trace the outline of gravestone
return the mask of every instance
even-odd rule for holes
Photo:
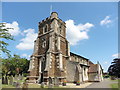
[[[15,74],[14,80],[17,81],[18,80],[18,76],[16,75]]]
[[[24,75],[22,73],[21,79],[23,80],[24,79]]]
[[[20,74],[19,73],[18,80],[22,80],[22,75]]]
[[[6,75],[4,79],[4,84],[8,84],[8,77]]]
[[[13,86],[16,87],[16,82],[13,82]]]
[[[48,83],[49,81],[48,88],[52,88],[53,87],[52,82],[52,78],[50,77],[49,76]]]
[[[41,83],[41,88],[44,88],[44,82]]]
[[[23,85],[22,90],[28,90],[28,85],[26,81],[23,83]]]
[[[10,76],[9,80],[9,84],[12,85],[13,85],[13,76]]]
[[[2,80],[2,84],[5,84],[5,81],[4,83],[5,79],[3,75]]]
[[[18,82],[16,82],[16,86],[14,87],[19,88],[20,88],[20,83]]]
[[[56,76],[54,80],[54,84],[57,88],[59,85],[59,80]]]

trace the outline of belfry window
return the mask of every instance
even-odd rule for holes
[[[44,39],[42,39],[42,47],[45,48],[46,46],[46,40]]]
[[[60,35],[62,31],[61,30],[60,28]]]
[[[43,32],[43,34],[47,32],[48,30],[48,25],[45,25]]]
[[[59,33],[62,34],[62,30],[60,29],[62,29],[62,25],[60,25],[59,28],[59,30],[60,28]]]

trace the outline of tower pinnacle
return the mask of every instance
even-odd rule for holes
[[[56,12],[52,12],[50,17],[52,18],[50,19],[54,18],[58,18],[58,13]]]

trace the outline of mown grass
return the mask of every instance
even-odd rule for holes
[[[2,88],[16,88],[12,85],[2,84]]]
[[[115,79],[117,80],[111,80],[117,83],[114,83],[110,85],[111,87],[112,88],[120,88],[120,83],[120,79]],[[119,87],[118,87],[118,86],[119,86]]]
[[[111,87],[114,88],[118,88],[118,83],[115,83],[111,84]]]

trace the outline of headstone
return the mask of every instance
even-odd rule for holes
[[[22,80],[24,79],[24,75],[22,73],[22,78],[21,76]]]
[[[15,81],[18,80],[18,76],[16,74],[14,78]]]
[[[53,87],[52,78],[50,77],[49,76],[48,83],[49,81],[48,88],[52,88]]]
[[[18,82],[16,82],[16,86],[14,87],[19,88],[20,88],[20,83]]]
[[[23,83],[23,85],[22,90],[28,90],[28,85],[26,81]]]
[[[13,76],[10,76],[9,80],[9,84],[12,85],[13,85]]]
[[[5,81],[4,83],[5,79],[3,75],[2,80],[2,84],[5,84]]]
[[[54,84],[57,88],[59,85],[59,80],[56,76],[54,80]]]
[[[50,84],[49,83],[48,88],[52,88],[53,86],[54,85]]]
[[[13,86],[16,87],[16,82],[13,82]]]
[[[44,88],[44,82],[41,83],[41,88]]]
[[[4,84],[8,84],[8,77],[6,76],[5,75]]]
[[[22,77],[19,73],[18,80],[22,80]]]

